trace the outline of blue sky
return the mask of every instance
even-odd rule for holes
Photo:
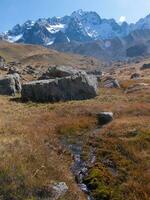
[[[7,30],[17,23],[22,23],[27,20],[30,19],[34,20],[42,17],[63,16],[67,14],[71,14],[75,10],[79,9],[96,11],[101,17],[106,18],[114,18],[118,21],[121,17],[122,20],[126,19],[126,21],[131,22],[136,22],[139,18],[144,17],[150,13],[150,0],[0,0],[0,32]]]

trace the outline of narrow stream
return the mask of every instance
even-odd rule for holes
[[[61,140],[63,141],[61,141],[64,146],[69,149],[69,150],[72,154],[74,159],[74,162],[72,166],[71,165],[71,170],[73,174],[78,185],[82,191],[86,194],[87,194],[87,200],[94,200],[94,199],[91,194],[87,187],[83,182],[84,178],[88,175],[89,166],[95,162],[96,161],[96,157],[94,151],[95,151],[94,148],[91,147],[89,151],[89,155],[87,160],[86,161],[82,159],[83,145],[84,140],[80,138],[76,138],[74,142],[72,143],[70,142],[70,138],[68,137],[66,137]]]
[[[74,162],[71,167],[71,170],[75,178],[76,182],[80,188],[87,196],[87,200],[95,200],[95,197],[94,199],[90,190],[89,190],[87,186],[84,182],[85,178],[88,176],[89,170],[94,164],[96,161],[96,150],[94,147],[90,146],[90,148],[88,145],[88,151],[87,148],[85,152],[85,149],[84,148],[87,143],[89,139],[89,136],[95,137],[99,132],[101,129],[101,127],[98,128],[93,130],[91,130],[90,134],[87,133],[86,135],[74,136],[67,136],[62,138],[61,141],[62,145],[70,151],[73,157]],[[111,174],[115,177],[118,175],[117,169],[115,163],[108,159],[104,159],[102,162],[107,168]],[[83,160],[83,154],[86,152],[86,159],[84,158]]]

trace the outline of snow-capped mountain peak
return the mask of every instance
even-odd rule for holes
[[[75,11],[69,16],[47,18],[49,19],[42,18],[35,21],[28,20],[23,25],[18,24],[12,28],[12,29],[1,35],[1,37],[11,42],[19,42],[37,44],[48,45],[52,44],[56,41],[63,42],[69,42],[69,43],[73,41],[82,42],[94,40],[103,40],[112,39],[116,37],[123,37],[128,35],[132,31],[139,29],[150,29],[150,15],[144,18],[139,20],[136,24],[129,24],[125,22],[119,25],[114,19],[102,19],[96,12],[90,11],[84,11],[81,9],[76,11]]]

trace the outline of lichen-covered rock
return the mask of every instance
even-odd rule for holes
[[[21,92],[21,88],[20,77],[18,74],[10,74],[12,75],[1,76],[0,79],[0,95],[15,95],[17,93]]]
[[[22,99],[26,101],[29,100],[37,102],[53,102],[71,100],[81,100],[93,98],[97,95],[97,81],[95,76],[89,76],[84,72],[80,72],[76,74],[75,75],[62,78],[35,81],[26,83],[22,86]]]

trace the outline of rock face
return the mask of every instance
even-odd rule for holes
[[[45,80],[34,81],[32,82],[27,83],[22,86],[22,99],[26,101],[31,100],[37,102],[53,102],[71,100],[81,100],[93,98],[97,95],[97,81],[95,76],[89,76],[84,72],[80,72],[76,74],[71,76],[60,78]]]
[[[97,114],[97,118],[99,126],[100,125],[104,125],[112,121],[113,119],[113,113],[111,112],[101,112]]]
[[[18,74],[14,74],[12,75],[8,75],[0,77],[0,95],[15,95],[17,93],[21,92],[21,87],[20,78]]]
[[[78,73],[78,70],[73,69],[72,67],[64,66],[57,66],[53,67],[49,67],[47,71],[39,78],[39,80],[52,79],[56,78],[60,78],[74,75]]]

